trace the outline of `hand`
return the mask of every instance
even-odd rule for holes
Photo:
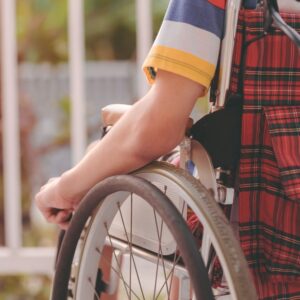
[[[51,178],[48,183],[42,186],[40,190],[35,197],[35,202],[37,206],[41,212],[48,222],[53,223],[59,225],[60,228],[65,229],[68,227],[72,214],[76,207],[79,199],[67,199],[62,195],[59,187],[59,183],[61,179],[60,176],[56,178]]]

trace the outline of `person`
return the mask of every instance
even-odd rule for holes
[[[143,166],[149,162],[172,150],[183,138],[187,121],[197,99],[207,93],[216,69],[223,30],[225,11],[225,0],[170,0],[167,12],[157,37],[143,67],[147,77],[152,86],[148,93],[133,105],[109,132],[79,163],[59,177],[51,179],[40,189],[35,198],[35,202],[47,221],[59,225],[62,229],[67,229],[70,215],[76,208],[87,191],[100,181],[109,176],[128,173]],[[260,188],[252,186],[249,178],[249,189],[244,181],[239,196],[240,234],[241,244],[252,271],[260,299],[300,299],[300,202],[287,200],[287,206],[281,205],[282,213],[279,208],[273,209],[281,195],[277,195],[272,205],[261,200],[264,196],[268,201],[269,197],[260,192]],[[241,178],[249,167],[245,162],[246,158],[241,154]],[[286,217],[293,216],[288,227],[294,229],[285,231],[283,225],[277,226],[276,222],[287,223]],[[295,91],[288,94],[294,96],[293,101],[299,100],[299,85],[293,85]],[[249,0],[244,4],[247,9],[256,8],[256,0]],[[297,178],[299,192],[299,165],[293,169],[294,173],[293,178]],[[280,1],[279,5],[295,5],[295,1]],[[262,214],[272,219],[272,226],[263,219]],[[297,142],[293,145],[299,157],[299,137]],[[268,252],[272,249],[280,259],[276,259]],[[294,111],[294,116],[298,115],[298,131],[299,129],[299,109]],[[260,196],[249,197],[253,193]],[[245,142],[242,136],[242,147]],[[260,206],[260,201],[266,205]],[[255,164],[250,168],[255,169]],[[287,196],[281,196],[286,200]]]

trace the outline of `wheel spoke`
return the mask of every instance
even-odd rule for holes
[[[131,300],[131,296],[132,278],[132,220],[133,222],[132,217],[133,216],[132,205],[133,197],[132,199],[132,194],[131,192],[130,199],[130,238],[129,247],[130,251],[129,272],[129,276],[130,294],[130,298]]]
[[[90,285],[93,290],[94,295],[96,298],[96,300],[99,300],[100,299],[98,294],[92,282],[92,279],[90,278],[88,278],[88,281]]]
[[[166,277],[166,280],[160,289],[156,298],[157,300],[158,298],[161,293],[163,289],[166,284],[166,281],[171,277],[169,276],[174,276],[172,275],[174,272],[175,268],[181,257],[179,256],[178,256],[175,261],[175,263],[172,267],[169,273]],[[176,255],[175,256],[176,258]]]
[[[124,218],[121,209],[119,202],[118,204],[118,208],[120,215],[122,223],[122,224],[126,238],[127,242],[129,246],[130,252],[130,263],[132,258],[133,265],[136,273],[136,274],[140,290],[141,290],[142,296],[144,300],[145,300],[145,298],[141,282],[138,270],[137,269],[136,263],[133,255],[132,254],[132,241],[129,239],[127,230],[126,229]],[[131,196],[132,198],[132,193]],[[131,271],[129,272],[131,273]],[[129,275],[131,276],[131,274]]]
[[[155,279],[153,294],[153,300],[155,300],[156,289],[157,285],[158,274],[159,266],[159,261],[160,259],[159,252],[158,250],[156,264]],[[153,209],[154,217],[155,215],[155,210]],[[156,222],[156,226],[157,228],[157,224]],[[158,228],[155,229],[158,230]]]
[[[170,273],[171,273],[170,283],[169,287],[170,286],[168,294],[168,299],[170,299],[170,295],[173,282],[174,272],[176,264],[176,254],[178,250],[178,246],[176,244],[175,254],[173,259],[173,263],[172,268]],[[184,212],[187,206],[187,203],[183,201],[182,202],[182,206],[180,212],[182,216],[184,216]],[[164,192],[166,196],[167,194],[168,187],[166,184],[164,187]]]
[[[115,272],[120,279],[124,285],[128,299],[130,299],[129,297],[129,293],[127,291],[127,287],[129,290],[129,285],[125,280],[122,274],[119,263],[118,266],[119,270],[118,270],[112,266],[111,267],[111,262],[107,260],[103,255],[102,257],[102,253],[97,247],[97,251],[101,256],[101,257],[106,265],[111,268],[112,271]],[[131,291],[137,299],[140,299],[136,293],[133,290]],[[115,251],[113,251],[114,253],[115,255]]]
[[[203,229],[202,238],[201,253],[203,261],[206,267],[208,267],[209,259],[211,248],[211,242],[207,230]]]
[[[115,259],[117,263],[118,268],[120,273],[120,276],[126,292],[128,298],[130,299],[130,295],[127,289],[128,284],[126,282],[123,275],[122,271],[121,266],[116,255],[115,251],[113,251],[113,254]],[[104,223],[104,224],[108,238],[110,243],[110,247],[113,249],[112,237],[111,236],[109,233],[108,228],[106,223]],[[98,250],[101,255],[101,257],[104,257],[101,252],[99,248]],[[112,267],[109,261],[107,266]]]
[[[162,248],[162,240],[163,224],[163,220],[161,220],[160,231],[158,227],[158,222],[155,210],[153,210],[154,214],[156,229],[159,242],[159,247],[158,256],[160,256],[160,259],[162,263],[163,271],[165,280],[166,282],[166,270],[164,261],[163,257]],[[167,282],[166,284],[167,294],[169,294],[169,288]]]
[[[170,291],[171,291],[173,280],[175,267],[176,265],[176,254],[178,250],[178,247],[176,246],[175,252],[174,256],[173,261],[171,272],[170,285]],[[168,295],[168,300],[170,297],[170,292]]]

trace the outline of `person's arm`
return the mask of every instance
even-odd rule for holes
[[[127,112],[108,133],[75,167],[64,173],[61,177],[51,181],[42,188],[35,198],[37,205],[48,221],[65,227],[64,221],[68,215],[78,204],[87,191],[100,181],[109,176],[128,173],[146,164],[171,150],[182,140],[188,118],[197,98],[204,94],[205,88],[192,80],[164,71],[159,71],[155,82],[150,91]]]

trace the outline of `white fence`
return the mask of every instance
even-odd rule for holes
[[[0,42],[2,59],[1,73],[2,83],[2,114],[4,177],[5,234],[5,247],[0,248],[0,274],[35,273],[50,274],[53,268],[54,248],[24,248],[22,240],[21,201],[20,149],[18,108],[19,110],[18,94],[16,32],[16,13],[15,0],[0,0],[1,38]],[[69,0],[69,22],[70,60],[69,64],[70,92],[72,104],[71,141],[73,162],[78,161],[82,155],[86,145],[85,102],[85,93],[86,89],[84,77],[84,49],[82,0]],[[145,56],[151,43],[151,0],[136,0],[137,25],[138,66]],[[140,82],[140,92],[145,90],[144,84]]]
[[[56,66],[52,66],[48,64],[41,65],[23,64],[19,68],[19,80],[20,94],[22,95],[21,104],[24,108],[21,112],[20,118],[29,124],[29,116],[32,115],[31,121],[34,118],[34,126],[30,129],[30,147],[36,154],[33,162],[36,167],[31,169],[30,175],[32,184],[35,189],[45,182],[46,179],[60,174],[71,166],[71,151],[70,147],[67,143],[68,136],[67,135],[68,129],[70,90],[69,69],[67,64],[63,64]],[[137,97],[136,76],[136,64],[130,61],[103,61],[99,62],[87,62],[85,65],[85,83],[86,91],[85,108],[86,114],[85,121],[88,133],[88,141],[99,138],[100,134],[100,108],[113,103],[117,103],[132,104]],[[57,144],[58,139],[63,142]]]
[[[136,64],[130,61],[90,61],[85,63],[85,105],[92,106],[90,109],[95,109],[95,105],[102,106],[108,104],[108,101],[121,102],[127,102],[137,98],[138,92],[136,84]],[[61,98],[70,96],[70,91],[69,68],[68,64],[61,64],[57,66],[53,66],[48,64],[36,64],[24,63],[19,66],[18,75],[20,93],[27,97],[32,101],[35,107],[42,103],[45,107]],[[91,113],[87,107],[86,114]]]

